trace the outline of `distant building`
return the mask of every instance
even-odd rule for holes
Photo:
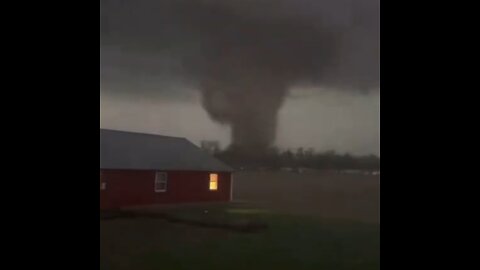
[[[213,154],[217,153],[220,149],[220,145],[218,141],[210,141],[205,140],[201,141],[201,148],[211,154]]]
[[[206,153],[186,139],[182,138],[109,130],[100,129],[100,209],[109,209],[167,203],[227,201],[232,200],[232,175],[233,169]]]

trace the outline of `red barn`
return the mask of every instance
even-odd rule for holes
[[[109,209],[167,203],[208,202],[215,201],[224,202],[232,200],[232,168],[211,156],[184,138],[172,137],[110,130],[100,129],[100,209]]]

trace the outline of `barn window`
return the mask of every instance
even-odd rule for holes
[[[211,173],[209,177],[210,181],[209,182],[209,189],[212,190],[217,190],[218,188],[218,174],[212,173]]]
[[[156,175],[155,180],[155,184],[154,189],[155,187],[155,192],[166,192],[167,188],[167,174],[163,172],[157,172]]]

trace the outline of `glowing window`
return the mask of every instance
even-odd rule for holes
[[[212,190],[217,190],[218,188],[218,174],[211,173],[209,179],[210,177],[209,185],[209,189]]]

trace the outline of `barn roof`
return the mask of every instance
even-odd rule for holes
[[[210,155],[186,139],[184,138],[155,135],[103,129],[100,129],[100,169],[126,169],[149,170],[177,170],[200,171],[233,171],[233,169]]]

